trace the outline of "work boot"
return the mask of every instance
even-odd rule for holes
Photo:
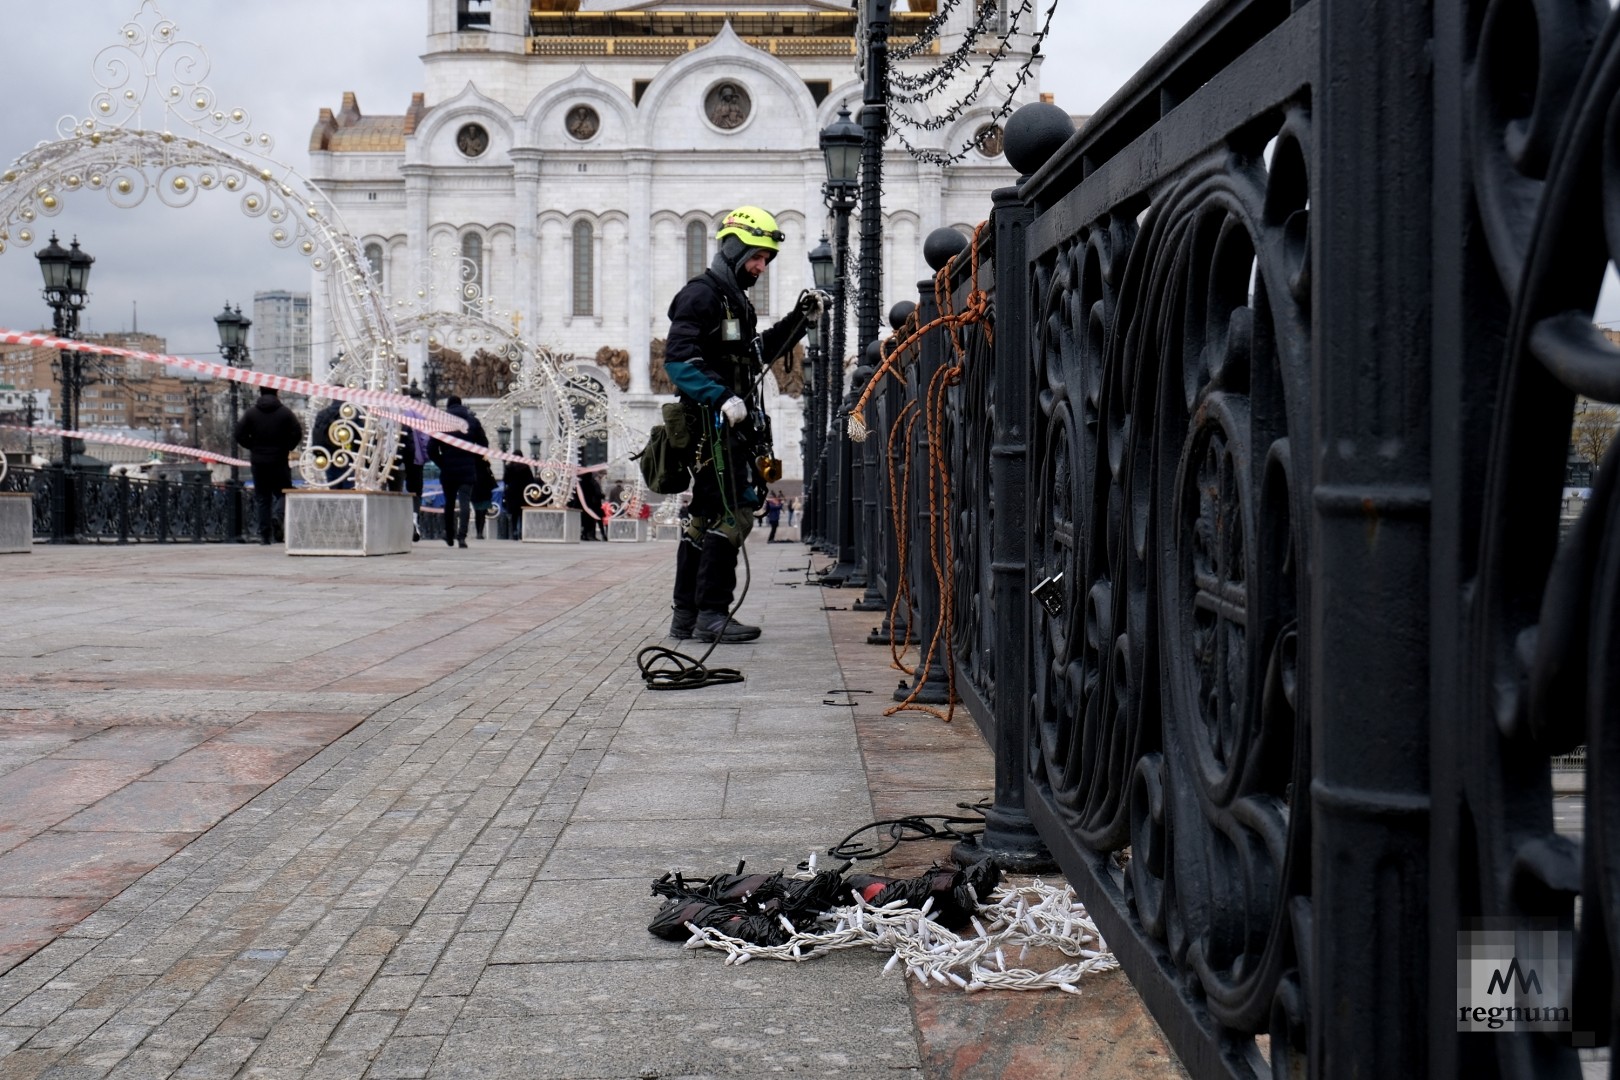
[[[668,637],[678,640],[692,639],[699,614],[695,611],[686,611],[676,608],[673,613]]]
[[[756,640],[761,634],[761,629],[729,618],[726,612],[700,612],[697,618],[694,635],[699,642],[740,643]]]

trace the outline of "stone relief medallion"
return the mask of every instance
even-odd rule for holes
[[[456,136],[456,146],[461,153],[470,158],[479,157],[487,151],[489,144],[489,135],[484,127],[476,123],[467,123],[460,128]]]
[[[581,104],[570,109],[565,118],[565,128],[569,135],[578,141],[588,141],[598,132],[600,123],[598,114],[591,106]]]
[[[977,130],[976,137],[977,148],[982,155],[988,158],[992,158],[1000,156],[1003,150],[1003,130],[998,124],[986,124]]]
[[[748,118],[751,108],[751,100],[745,89],[735,82],[724,81],[711,88],[705,98],[705,111],[710,122],[720,129],[729,130],[739,127]]]

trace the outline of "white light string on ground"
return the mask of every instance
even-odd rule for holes
[[[364,406],[410,413],[412,426],[430,432],[466,430],[466,422],[460,418],[403,394],[313,382],[292,377],[219,363],[56,337],[50,335],[0,329],[0,343],[130,358],[157,365],[179,367],[224,379],[316,397],[347,401]]]
[[[0,429],[30,432],[39,435],[53,437],[68,437],[94,443],[126,446],[186,456],[205,461],[234,466],[250,467],[249,461],[195,448],[125,436],[89,431],[72,430],[43,425],[28,426],[9,424],[0,424]]]
[[[1078,995],[1083,975],[1116,969],[1119,965],[1070,886],[1052,887],[1037,879],[1026,885],[1000,885],[972,921],[976,934],[961,936],[930,919],[931,897],[921,909],[907,907],[903,900],[875,908],[852,891],[853,905],[834,909],[818,918],[829,929],[800,931],[784,918],[781,925],[792,935],[784,945],[757,946],[709,928],[687,924],[693,935],[684,946],[689,949],[712,948],[726,952],[728,966],[760,958],[799,962],[842,949],[866,948],[893,953],[882,971],[886,974],[903,963],[904,973],[920,981],[956,986],[967,991],[1056,989]],[[1024,962],[1029,948],[1053,948],[1078,961],[1041,971],[1009,965],[1008,953],[1019,949],[1014,965]]]

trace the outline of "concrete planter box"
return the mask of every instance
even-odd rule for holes
[[[285,506],[286,551],[290,555],[367,556],[410,553],[412,545],[412,502],[409,493],[347,490],[329,491],[301,489],[286,493]]]
[[[580,543],[580,511],[565,509],[525,508],[523,512],[522,541],[538,543]]]
[[[667,524],[659,523],[653,525],[651,531],[651,539],[657,541],[679,541],[684,533],[684,526],[677,524]]]
[[[644,542],[647,538],[647,522],[637,518],[623,518],[615,517],[607,520],[607,537],[610,542]]]
[[[33,538],[32,495],[25,492],[0,492],[0,553],[31,553]]]

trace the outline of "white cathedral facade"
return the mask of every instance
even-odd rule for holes
[[[426,265],[442,276],[437,295],[457,296],[446,252],[468,258],[482,292],[516,315],[524,338],[574,356],[648,426],[662,396],[654,391],[654,341],[668,334],[667,305],[677,289],[710,261],[718,221],[735,205],[756,204],[775,214],[788,240],[753,295],[764,326],[788,311],[811,279],[807,255],[828,228],[818,136],[844,106],[858,114],[862,93],[853,9],[819,0],[658,0],[614,6],[614,0],[426,0],[428,21],[420,91],[402,114],[369,115],[350,92],[337,111],[322,110],[310,138],[311,175],[359,240],[386,294],[415,288]],[[916,282],[929,273],[920,251],[924,237],[940,225],[968,230],[987,213],[991,191],[1014,180],[994,134],[959,163],[945,167],[915,161],[891,136],[884,163],[883,309],[916,293]],[[989,124],[997,99],[972,108],[936,132],[900,128],[913,144],[955,151]],[[797,479],[802,407],[770,386],[778,454]],[[957,2],[938,43],[893,67],[920,74],[961,45],[972,5]],[[896,11],[890,50],[904,49],[929,19],[933,0],[911,0],[915,11]],[[593,365],[603,347],[629,355],[617,376]],[[317,287],[311,319],[318,341],[330,317]],[[1008,65],[1027,59],[1029,40],[1018,35]],[[856,349],[852,279],[848,358]],[[858,212],[851,224],[850,251],[858,251]],[[1039,89],[1033,80],[1019,95],[1033,101]]]

